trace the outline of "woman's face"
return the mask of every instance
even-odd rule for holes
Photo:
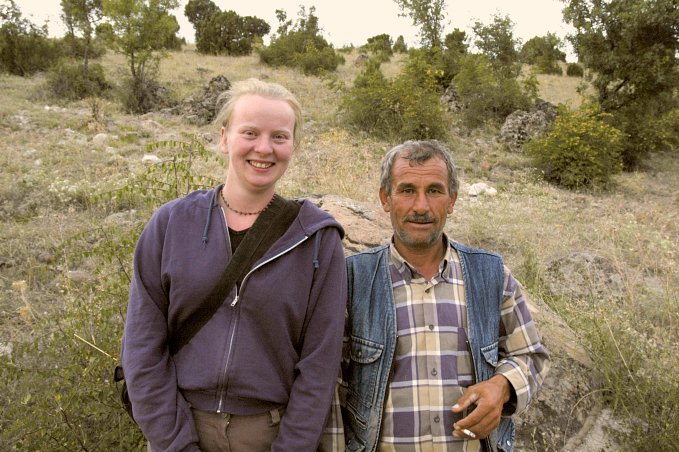
[[[285,101],[271,99],[257,95],[245,95],[236,101],[228,128],[221,128],[220,149],[229,157],[229,173],[226,181],[254,194],[269,192],[273,194],[276,183],[285,172],[291,159],[294,147],[293,139],[295,116],[292,107]]]

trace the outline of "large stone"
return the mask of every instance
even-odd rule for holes
[[[231,86],[230,81],[222,74],[211,79],[199,95],[185,99],[179,107],[175,111],[179,114],[183,115],[187,120],[195,124],[204,125],[213,121],[226,99],[220,99],[220,95],[224,92],[229,90]]]
[[[500,132],[500,138],[511,150],[518,151],[527,142],[545,132],[551,125],[554,121],[557,115],[557,108],[548,102],[540,101],[532,111],[517,110],[510,114],[505,120]]]
[[[548,306],[539,299],[533,299],[529,306],[541,333],[543,342],[549,351],[551,358],[550,371],[537,397],[525,412],[515,417],[517,427],[516,450],[575,450],[587,450],[592,431],[600,431],[590,427],[603,423],[605,427],[615,427],[615,422],[607,417],[610,413],[601,409],[592,374],[592,362],[586,350],[580,343],[577,336],[563,320]],[[343,243],[347,256],[364,249],[388,242],[392,235],[389,217],[377,205],[359,202],[333,195],[307,197],[318,206],[333,215],[344,227],[346,234]],[[602,440],[612,441],[610,435]]]

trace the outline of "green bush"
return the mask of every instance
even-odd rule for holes
[[[566,72],[567,76],[576,77],[583,77],[584,75],[584,70],[580,64],[576,63],[568,63]]]
[[[371,59],[354,81],[353,87],[344,94],[340,104],[340,109],[347,123],[381,138],[396,140],[413,139],[443,139],[446,135],[446,123],[440,99],[439,86],[437,82],[437,72],[423,53],[411,52],[403,70],[393,81],[386,78],[381,71],[378,62]]]
[[[23,76],[28,76],[40,71],[46,70],[57,61],[60,55],[60,47],[52,40],[47,37],[47,30],[46,25],[40,28],[22,17],[20,12],[13,0],[6,4],[0,6],[0,71],[4,71],[14,75]]]
[[[407,46],[405,43],[403,35],[399,35],[394,43],[393,47],[392,49],[394,53],[406,53],[408,50]]]
[[[66,36],[57,41],[62,50],[64,56],[83,60],[86,54],[88,59],[97,59],[102,57],[106,52],[105,42],[101,39],[93,39],[88,46],[83,38],[78,37],[68,34],[64,35]]]
[[[462,118],[465,125],[472,128],[479,127],[488,122],[501,123],[510,114],[518,109],[527,110],[533,106],[537,96],[537,80],[533,77],[529,78],[522,86],[515,78],[506,78],[495,71],[486,56],[469,54],[460,58],[460,68],[454,79],[455,87],[463,105]]]
[[[671,112],[676,109],[677,101],[676,96],[669,92],[646,98],[638,98],[616,109],[612,113],[613,117],[612,124],[627,135],[622,152],[623,162],[626,169],[633,169],[638,167],[650,153],[667,150],[672,147],[672,139]]]
[[[157,81],[155,70],[147,70],[146,72],[138,73],[134,76],[127,77],[123,79],[119,90],[119,96],[125,111],[135,114],[143,114],[152,111],[157,111],[163,108],[170,107],[176,104],[176,100],[172,96],[170,92]]]
[[[545,179],[565,188],[574,189],[605,186],[612,175],[621,171],[624,134],[604,121],[611,117],[595,106],[586,105],[573,112],[562,108],[551,130],[545,137],[533,139],[524,146],[525,153],[533,159],[535,166],[543,172]]]
[[[380,34],[367,39],[367,43],[364,47],[366,50],[375,54],[382,53],[390,56],[393,54],[391,37],[387,34]]]
[[[286,14],[278,9],[280,24],[278,31],[278,36],[272,40],[269,46],[258,49],[261,62],[274,67],[281,66],[297,67],[307,75],[318,75],[324,72],[336,70],[337,66],[345,61],[344,57],[336,53],[334,49],[320,34],[320,29],[318,25],[318,19],[314,14],[315,8],[311,7],[307,16],[303,7],[300,13],[300,17],[294,25],[290,21],[285,22]]]
[[[50,91],[59,98],[71,100],[76,100],[91,96],[96,96],[100,95],[111,87],[105,77],[103,67],[99,64],[94,64],[90,63],[86,73],[82,64],[74,64],[62,60],[49,70],[47,76],[47,83]]]
[[[563,71],[560,65],[555,61],[541,58],[536,61],[536,68],[539,73],[546,74],[559,75],[563,75]]]

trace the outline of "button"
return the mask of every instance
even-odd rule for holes
[[[434,418],[434,421],[435,423],[439,423],[440,419],[438,415]]]
[[[438,373],[436,369],[434,369],[436,368],[432,369],[431,374],[434,376],[436,376]]]
[[[427,327],[429,327],[429,330],[433,331],[434,329],[434,325],[431,324]]]
[[[362,356],[362,351],[358,350],[360,351],[357,351],[357,356],[360,357]]]
[[[426,288],[425,291],[426,293],[430,293],[431,288]]]
[[[507,445],[510,446],[511,446],[511,441],[509,440],[507,440]]]

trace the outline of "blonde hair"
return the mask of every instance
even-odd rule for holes
[[[294,149],[298,148],[301,142],[303,133],[303,120],[301,106],[295,96],[283,86],[276,83],[266,82],[253,78],[251,78],[233,83],[230,89],[222,93],[217,100],[217,105],[224,102],[214,122],[227,130],[230,124],[236,102],[241,98],[248,95],[256,95],[268,98],[274,100],[280,100],[288,103],[294,112],[295,120],[293,134],[293,141]]]

